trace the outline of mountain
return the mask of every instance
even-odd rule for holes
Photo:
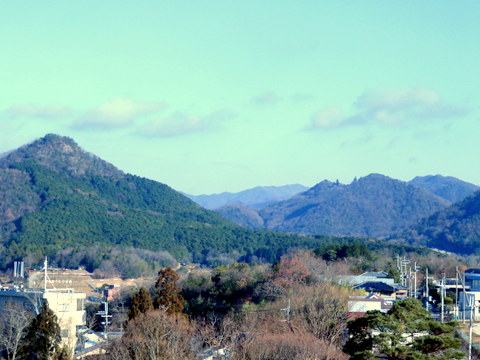
[[[479,191],[465,199],[420,221],[416,225],[392,238],[405,240],[410,243],[412,243],[462,254],[479,254],[480,246],[480,191]]]
[[[276,202],[282,201],[308,189],[307,187],[297,184],[291,184],[293,185],[277,186],[260,186],[242,191],[237,193],[224,192],[224,193],[208,195],[199,195],[197,196],[185,194],[187,196],[191,199],[205,208],[210,209],[215,209],[232,204],[242,204],[254,208],[261,208]]]
[[[230,204],[214,210],[223,217],[239,225],[247,228],[256,229],[264,229],[264,221],[259,214],[257,210],[242,204]]]
[[[295,196],[288,200],[277,203],[260,210],[259,214],[263,218],[266,228],[271,230],[305,234],[316,234],[340,236],[384,237],[412,224],[416,221],[450,205],[448,201],[436,196],[425,190],[379,174],[372,174],[346,185],[337,182],[323,181],[305,192]]]
[[[236,253],[237,257],[255,255],[272,260],[288,247],[294,246],[313,247],[322,242],[318,239],[262,231],[258,232],[242,228],[224,219],[214,212],[203,208],[165,184],[125,173],[94,155],[83,150],[71,138],[50,134],[0,157],[0,268],[4,268],[17,257],[28,255],[37,258],[46,255],[57,259],[73,249],[91,249],[97,246],[147,249],[153,251],[166,250],[177,258],[189,258],[196,262],[202,262],[213,254]],[[88,256],[103,256],[103,260],[108,259],[109,251]]]
[[[408,183],[412,185],[423,188],[428,191],[453,203],[461,201],[476,192],[480,187],[476,185],[463,181],[454,177],[437,175],[428,175],[430,176],[416,177]]]

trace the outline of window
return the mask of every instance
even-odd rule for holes
[[[57,311],[62,312],[68,312],[69,310],[69,304],[59,304],[59,310]]]
[[[69,332],[68,329],[61,329],[61,333],[60,334],[62,338],[65,338],[69,336]]]
[[[84,309],[84,299],[80,298],[78,299],[77,300],[77,311],[83,311]]]

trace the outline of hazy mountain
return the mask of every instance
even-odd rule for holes
[[[124,173],[112,165],[81,149],[72,139],[56,135],[48,135],[0,157],[0,267],[4,267],[12,260],[27,253],[53,256],[61,249],[96,246],[100,245],[142,248],[153,250],[167,250],[177,257],[191,254],[194,261],[200,261],[211,252],[254,255],[257,250],[262,252],[262,257],[276,256],[290,246],[300,246],[310,247],[322,241],[317,239],[266,232],[257,232],[242,228],[224,219],[214,212],[203,208],[165,184]]]
[[[256,229],[264,229],[264,221],[259,214],[257,210],[242,204],[230,204],[214,210],[223,217],[239,225],[247,228]]]
[[[461,201],[475,192],[480,189],[479,186],[463,181],[454,177],[437,175],[431,175],[429,176],[419,176],[409,181],[409,184],[423,188],[438,196],[439,196],[453,203]]]
[[[224,192],[224,193],[208,195],[199,195],[197,196],[185,194],[185,195],[205,208],[210,209],[215,209],[232,204],[242,204],[254,208],[261,208],[266,206],[289,198],[308,189],[307,187],[297,184],[291,184],[293,185],[277,186],[260,186],[242,191],[237,193]]]
[[[412,243],[418,244],[449,251],[464,254],[479,254],[480,244],[480,191],[463,200],[422,220],[418,223],[394,238],[400,238]]]
[[[372,174],[346,185],[325,180],[303,193],[297,195],[288,200],[277,203],[260,210],[259,214],[264,219],[266,229],[295,233],[346,236],[383,237],[407,226],[422,218],[448,206],[450,202],[413,185],[378,174]]]

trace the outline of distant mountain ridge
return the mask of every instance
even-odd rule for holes
[[[418,176],[411,180],[409,184],[423,188],[438,196],[439,196],[453,203],[461,201],[475,192],[480,189],[479,186],[466,182],[451,176],[431,175],[427,176]]]
[[[205,195],[185,195],[205,208],[210,209],[216,209],[233,204],[240,204],[255,208],[261,208],[280,201],[285,200],[308,189],[307,187],[299,184],[290,184],[292,185],[276,186],[259,186],[236,193],[224,192],[219,194]]]
[[[319,234],[331,236],[385,237],[413,224],[420,219],[449,206],[451,202],[432,193],[419,186],[414,185],[379,174],[370,174],[347,185],[326,180],[322,181],[311,188],[286,200],[258,209],[249,208],[244,205],[228,205],[216,210],[222,216],[241,225],[257,229],[262,228],[277,231],[304,234]],[[455,182],[453,178],[449,180],[453,187],[462,181]]]
[[[338,182],[323,181],[306,191],[288,200],[266,207],[259,212],[265,223],[267,229],[286,232],[309,234],[319,234],[340,236],[384,237],[409,225],[420,219],[448,206],[450,202],[432,194],[425,190],[379,174],[372,174],[345,185]]]

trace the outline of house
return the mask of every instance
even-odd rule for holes
[[[365,315],[369,311],[378,311],[386,313],[393,306],[394,299],[390,297],[386,298],[380,296],[372,293],[364,297],[362,296],[350,296],[348,300],[348,307],[347,318],[350,319],[359,317]]]
[[[345,275],[339,277],[338,283],[352,286],[372,281],[377,282],[383,282],[389,284],[394,284],[395,280],[392,278],[390,278],[388,273],[381,271],[383,272],[366,272],[362,274],[358,275]]]
[[[371,293],[374,293],[379,295],[383,295],[390,296],[396,299],[405,299],[408,294],[408,289],[404,286],[397,284],[391,284],[380,281],[369,281],[353,286],[354,289],[363,289]]]

